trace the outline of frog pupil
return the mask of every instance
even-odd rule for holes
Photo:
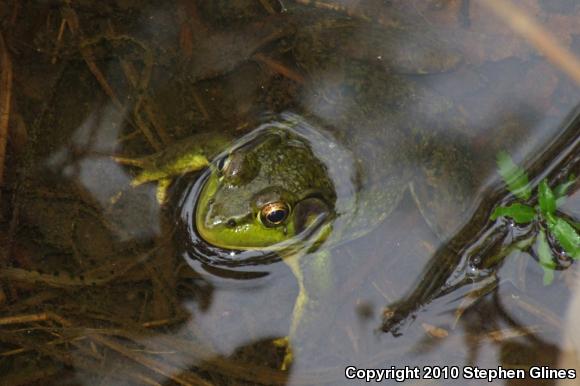
[[[276,224],[282,222],[285,218],[286,214],[286,210],[279,209],[271,212],[267,214],[267,220],[271,223]]]

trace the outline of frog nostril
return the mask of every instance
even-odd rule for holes
[[[236,221],[234,219],[230,219],[226,222],[226,226],[230,228],[234,228],[236,225]]]

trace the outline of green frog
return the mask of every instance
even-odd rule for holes
[[[139,160],[116,159],[143,168],[132,184],[158,181],[158,201],[165,202],[170,181],[175,175],[206,169],[203,185],[196,198],[194,221],[199,236],[210,245],[227,250],[267,250],[277,253],[295,276],[299,287],[288,337],[278,342],[286,345],[287,351],[282,368],[288,368],[296,351],[306,344],[304,333],[332,286],[330,247],[366,234],[389,216],[409,188],[426,221],[441,238],[449,237],[461,225],[472,202],[471,161],[456,134],[450,135],[448,128],[456,124],[453,106],[413,78],[395,74],[358,56],[328,59],[322,67],[319,60],[302,59],[304,51],[313,38],[310,30],[305,36],[298,34],[295,55],[298,63],[309,76],[309,82],[303,87],[299,113],[284,113],[271,116],[254,130],[237,139],[224,133],[205,133],[187,139],[161,152]]]

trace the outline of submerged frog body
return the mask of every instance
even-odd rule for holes
[[[157,180],[161,182],[158,197],[163,202],[169,179],[176,174],[207,168],[202,186],[196,198],[194,221],[199,237],[210,245],[226,250],[274,250],[291,269],[299,285],[289,336],[291,341],[301,341],[300,332],[308,322],[308,314],[320,304],[311,298],[329,287],[329,247],[365,234],[386,218],[398,204],[409,187],[426,220],[441,238],[448,237],[460,226],[467,212],[472,185],[470,177],[471,161],[467,159],[461,141],[450,141],[448,129],[456,125],[453,106],[413,79],[390,73],[381,66],[355,58],[351,59],[329,60],[324,68],[302,62],[311,80],[303,88],[301,104],[305,114],[282,114],[273,118],[237,141],[219,134],[219,138],[195,137],[141,161],[124,161],[144,168],[135,183]],[[292,352],[289,348],[283,367],[287,367],[292,361]]]
[[[389,215],[398,204],[409,185],[415,193],[419,186],[431,196],[427,177],[436,184],[441,182],[428,175],[428,168],[424,168],[423,180],[415,178],[414,167],[423,160],[414,158],[421,146],[410,142],[403,132],[394,127],[382,129],[374,124],[360,129],[374,136],[359,139],[337,129],[318,126],[296,114],[282,114],[226,147],[229,141],[226,137],[212,138],[206,151],[195,136],[139,163],[145,168],[134,183],[156,180],[168,182],[174,171],[180,173],[206,168],[206,178],[196,198],[194,219],[196,232],[206,243],[224,250],[266,250],[276,252],[291,269],[299,284],[299,291],[294,308],[289,337],[299,347],[304,343],[301,334],[310,322],[309,316],[321,307],[320,300],[332,287],[329,248],[350,239],[364,235]],[[436,169],[457,155],[451,145],[446,151],[422,154],[436,163],[438,154],[444,154],[441,164],[434,164]],[[432,217],[427,219],[439,233],[446,222]],[[293,354],[289,345],[283,368],[290,366]],[[417,204],[422,208],[430,208],[430,202],[440,201],[431,199]],[[461,207],[463,197],[458,195],[454,197],[455,208]],[[162,182],[159,197],[164,201],[166,184]],[[438,193],[444,197],[449,186],[443,184]],[[162,160],[172,160],[172,164],[158,163]],[[420,199],[421,192],[414,197]],[[427,216],[434,215],[425,210]]]
[[[337,64],[342,64],[356,60],[363,62],[373,63],[388,73],[416,75],[421,74],[430,74],[450,71],[458,66],[461,62],[461,56],[449,48],[435,37],[436,33],[427,29],[427,26],[396,26],[386,29],[374,24],[351,18],[334,16],[311,21],[307,19],[306,26],[302,28],[296,36],[293,52],[299,64],[309,72],[333,70]]]

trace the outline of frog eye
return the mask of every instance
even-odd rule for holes
[[[274,227],[279,225],[283,223],[287,218],[290,212],[290,207],[285,203],[281,201],[276,201],[278,202],[269,203],[263,206],[260,212],[259,218],[263,225],[270,227]]]
[[[229,163],[229,157],[226,156],[221,158],[217,161],[217,167],[220,172],[223,172]]]

